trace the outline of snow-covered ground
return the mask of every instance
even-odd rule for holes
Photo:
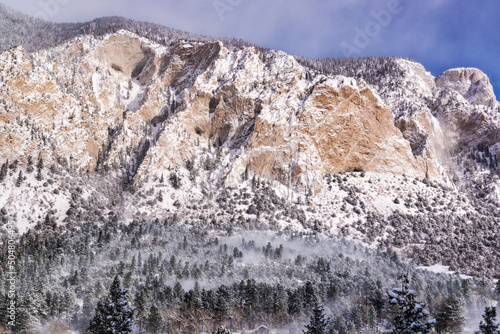
[[[456,272],[454,271],[449,270],[449,266],[446,266],[439,263],[431,266],[420,266],[416,268],[426,270],[436,273],[440,273],[452,275],[456,274]],[[465,279],[469,279],[473,278],[472,276],[461,274],[459,274],[460,278]]]

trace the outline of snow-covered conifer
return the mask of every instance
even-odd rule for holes
[[[317,306],[313,308],[313,313],[310,319],[310,320],[309,324],[305,325],[305,326],[307,330],[302,333],[309,334],[326,334],[329,321],[327,317],[326,319],[324,308],[321,306]]]
[[[429,312],[425,309],[425,303],[419,301],[415,299],[415,292],[409,288],[409,281],[408,274],[404,273],[399,278],[402,282],[400,288],[394,288],[387,293],[391,299],[390,303],[398,306],[398,312],[395,318],[393,326],[393,333],[398,334],[425,334],[430,332],[436,321],[435,319],[426,320],[429,316]]]
[[[496,307],[486,307],[483,316],[484,321],[481,321],[479,326],[481,334],[500,334],[499,325],[496,321]]]
[[[116,334],[114,333],[126,334],[132,332],[134,309],[128,305],[128,296],[127,289],[122,289],[119,277],[116,276],[111,286],[109,294],[105,300],[98,302],[94,317],[91,321],[89,326],[87,329],[87,334]]]

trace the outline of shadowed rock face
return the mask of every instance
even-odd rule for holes
[[[1,158],[27,163],[27,156],[41,157],[49,164],[60,158],[69,159],[75,167],[92,170],[102,167],[109,169],[125,165],[131,182],[140,181],[146,174],[155,176],[183,167],[187,160],[201,159],[206,149],[218,151],[217,166],[219,180],[228,185],[237,185],[244,171],[248,170],[291,187],[305,188],[317,193],[321,188],[323,174],[357,170],[441,179],[438,167],[444,144],[441,130],[435,116],[451,131],[477,125],[484,128],[489,121],[476,117],[462,123],[463,117],[437,102],[432,105],[432,112],[427,108],[397,119],[396,124],[390,110],[377,94],[362,81],[340,76],[312,75],[291,56],[281,52],[258,52],[255,48],[228,49],[220,43],[193,43],[182,41],[169,47],[163,47],[127,32],[119,32],[100,39],[81,37],[55,48],[30,55],[20,48],[1,53],[0,115],[2,123],[0,138],[2,145]],[[436,80],[437,89],[423,67],[413,66],[408,73],[420,80],[427,99],[433,99],[431,90],[443,92],[452,90],[475,103],[496,103],[486,76],[477,70],[461,69],[447,71]],[[435,93],[435,101],[445,101],[445,93]]]
[[[436,78],[436,86],[440,88],[450,88],[458,92],[469,102],[476,105],[484,105],[493,108],[496,104],[496,99],[493,88],[487,76],[480,70],[473,68],[457,68],[448,70]]]

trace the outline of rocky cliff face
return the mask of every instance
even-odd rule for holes
[[[297,62],[295,58],[282,52],[258,50],[254,47],[228,48],[220,42],[196,42],[180,41],[164,47],[125,30],[102,37],[82,36],[50,49],[28,54],[21,46],[0,54],[0,140],[2,144],[0,160],[17,161],[24,167],[41,158],[48,167],[56,163],[70,164],[75,170],[109,173],[122,180],[126,189],[142,187],[149,180],[180,172],[196,163],[208,173],[208,182],[218,186],[237,187],[251,174],[280,184],[291,191],[312,195],[321,193],[325,186],[324,174],[359,171],[432,180],[459,187],[456,175],[462,167],[454,158],[489,147],[488,168],[496,173],[499,135],[497,102],[486,76],[474,68],[449,70],[436,79],[419,64],[405,60],[395,60],[400,75],[392,77],[389,72],[376,84],[339,75],[319,74]]]
[[[313,77],[289,55],[279,52],[259,53],[253,48],[231,51],[219,43],[197,44],[182,41],[171,47],[162,47],[127,32],[120,32],[98,40],[91,37],[78,38],[55,48],[30,55],[20,47],[2,54],[2,87],[0,93],[3,104],[3,147],[1,159],[26,163],[29,155],[35,158],[42,157],[49,165],[61,158],[68,159],[76,167],[93,171],[101,165],[108,167],[130,161],[129,181],[135,182],[145,174],[156,176],[166,171],[179,168],[200,153],[201,148],[217,148],[228,162],[221,170],[224,182],[231,184],[239,182],[240,175],[248,168],[263,177],[294,187],[308,187],[317,192],[321,187],[322,174],[344,171],[361,170],[440,179],[429,158],[412,154],[411,145],[395,126],[391,112],[377,94],[365,84],[349,78],[320,75]]]

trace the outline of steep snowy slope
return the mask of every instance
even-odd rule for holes
[[[492,251],[483,261],[489,264],[498,260],[498,243],[493,241],[498,229],[498,105],[484,75],[477,70],[456,69],[435,80],[421,65],[403,58],[339,60],[342,74],[317,72],[313,65],[282,52],[226,45],[219,41],[178,40],[166,46],[124,30],[102,36],[82,35],[57,46],[30,53],[20,46],[0,53],[0,162],[3,162],[0,204],[3,220],[16,219],[21,232],[47,222],[70,226],[87,221],[107,222],[140,219],[153,220],[197,210],[207,219],[272,228],[295,228],[312,229],[359,238],[384,247],[397,246],[427,264],[450,261],[450,251],[434,249],[437,235],[456,251],[454,267],[476,273],[482,270],[476,266],[465,268],[466,258],[472,253],[458,251],[462,246],[487,240]],[[453,226],[459,237],[449,238],[432,224]],[[487,222],[477,228],[482,232],[468,235],[468,220]],[[429,260],[425,250],[433,249],[436,255]],[[492,264],[486,271],[491,275],[498,265]]]

